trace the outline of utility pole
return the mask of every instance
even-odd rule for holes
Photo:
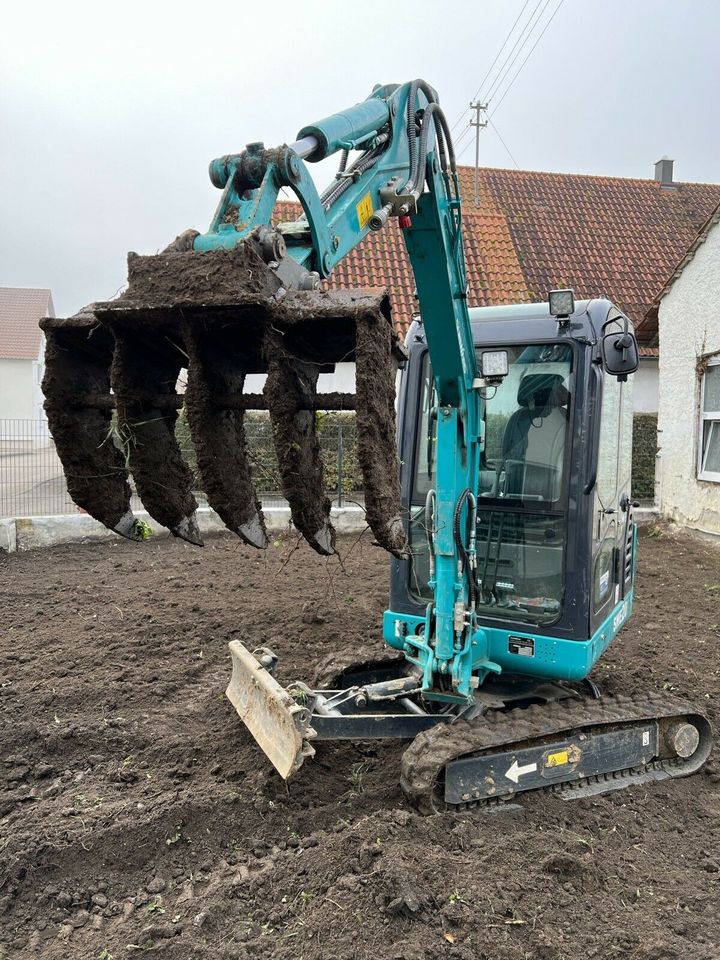
[[[474,202],[475,206],[479,206],[479,148],[480,130],[487,126],[487,120],[481,121],[480,117],[481,113],[487,110],[488,104],[473,100],[470,104],[471,109],[475,111],[475,118],[470,120],[470,126],[476,127],[475,140],[475,160],[474,183]]]

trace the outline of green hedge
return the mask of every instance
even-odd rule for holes
[[[657,445],[657,414],[643,413],[636,413],[633,419],[632,493],[633,497],[640,500],[648,500],[653,501],[655,496],[655,476]]]
[[[323,466],[326,493],[337,494],[340,462],[338,453],[341,435],[343,445],[342,468],[342,486],[344,495],[363,490],[363,481],[357,457],[357,439],[354,413],[329,412],[316,414],[317,429]],[[252,468],[255,487],[258,494],[279,494],[281,486],[270,421],[268,415],[261,412],[251,412],[246,415],[245,424],[249,458]],[[179,416],[176,427],[176,436],[181,450],[194,475],[196,491],[201,491],[201,482],[186,416],[184,409]]]
[[[317,414],[317,426],[325,477],[325,490],[330,494],[336,493],[338,488],[338,451],[340,432],[343,439],[343,493],[347,495],[363,490],[363,481],[357,457],[357,442],[354,413],[327,412]],[[253,412],[246,415],[246,431],[249,455],[258,494],[278,494],[281,488],[269,417],[262,412]],[[632,492],[634,498],[653,501],[655,493],[655,471],[657,447],[657,414],[643,414],[634,415],[633,430]],[[179,444],[195,476],[197,491],[201,488],[196,459],[184,410],[178,418],[176,432]],[[491,418],[486,427],[487,445],[490,457],[499,455],[502,418]]]

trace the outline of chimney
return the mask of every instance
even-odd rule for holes
[[[670,188],[674,187],[673,180],[673,167],[674,161],[665,156],[655,163],[655,173],[654,177],[655,181],[659,183],[661,187]]]

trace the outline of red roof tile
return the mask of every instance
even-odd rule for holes
[[[0,359],[23,359],[34,360],[38,358],[42,341],[42,334],[37,321],[46,316],[55,316],[50,289],[16,288],[0,287]]]
[[[464,205],[464,229],[470,305],[484,305],[544,300],[550,288],[573,287],[578,298],[606,295],[630,315],[644,344],[652,343],[658,333],[652,303],[720,199],[720,184],[676,183],[668,190],[652,180],[516,171],[483,168],[479,172],[479,206],[474,206],[473,167],[459,168]],[[335,268],[330,286],[388,286],[399,331],[405,331],[415,309],[413,278],[400,232],[394,220],[382,232],[370,235]],[[296,204],[282,202],[276,210],[279,219],[292,219],[300,212]]]

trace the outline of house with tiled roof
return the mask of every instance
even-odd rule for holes
[[[50,289],[0,287],[0,421],[39,421],[44,418],[41,385],[43,371],[44,337],[37,323],[42,317],[55,315]]]
[[[468,283],[470,304],[479,306],[545,300],[549,289],[572,286],[578,299],[606,295],[627,312],[636,327],[642,354],[641,369],[635,377],[636,411],[657,412],[658,348],[657,295],[715,207],[720,203],[720,184],[683,183],[673,180],[673,161],[665,159],[657,162],[652,180],[480,168],[477,204],[474,193],[474,167],[460,167]],[[404,333],[416,309],[412,274],[397,222],[392,220],[382,232],[371,234],[334,269],[330,286],[388,286],[395,320],[399,330]],[[275,210],[278,220],[293,219],[299,214],[299,205],[282,201]]]
[[[658,330],[660,397],[658,416],[658,435],[657,504],[663,515],[704,532],[720,536],[720,209],[719,205],[703,226],[657,296],[654,315]]]

